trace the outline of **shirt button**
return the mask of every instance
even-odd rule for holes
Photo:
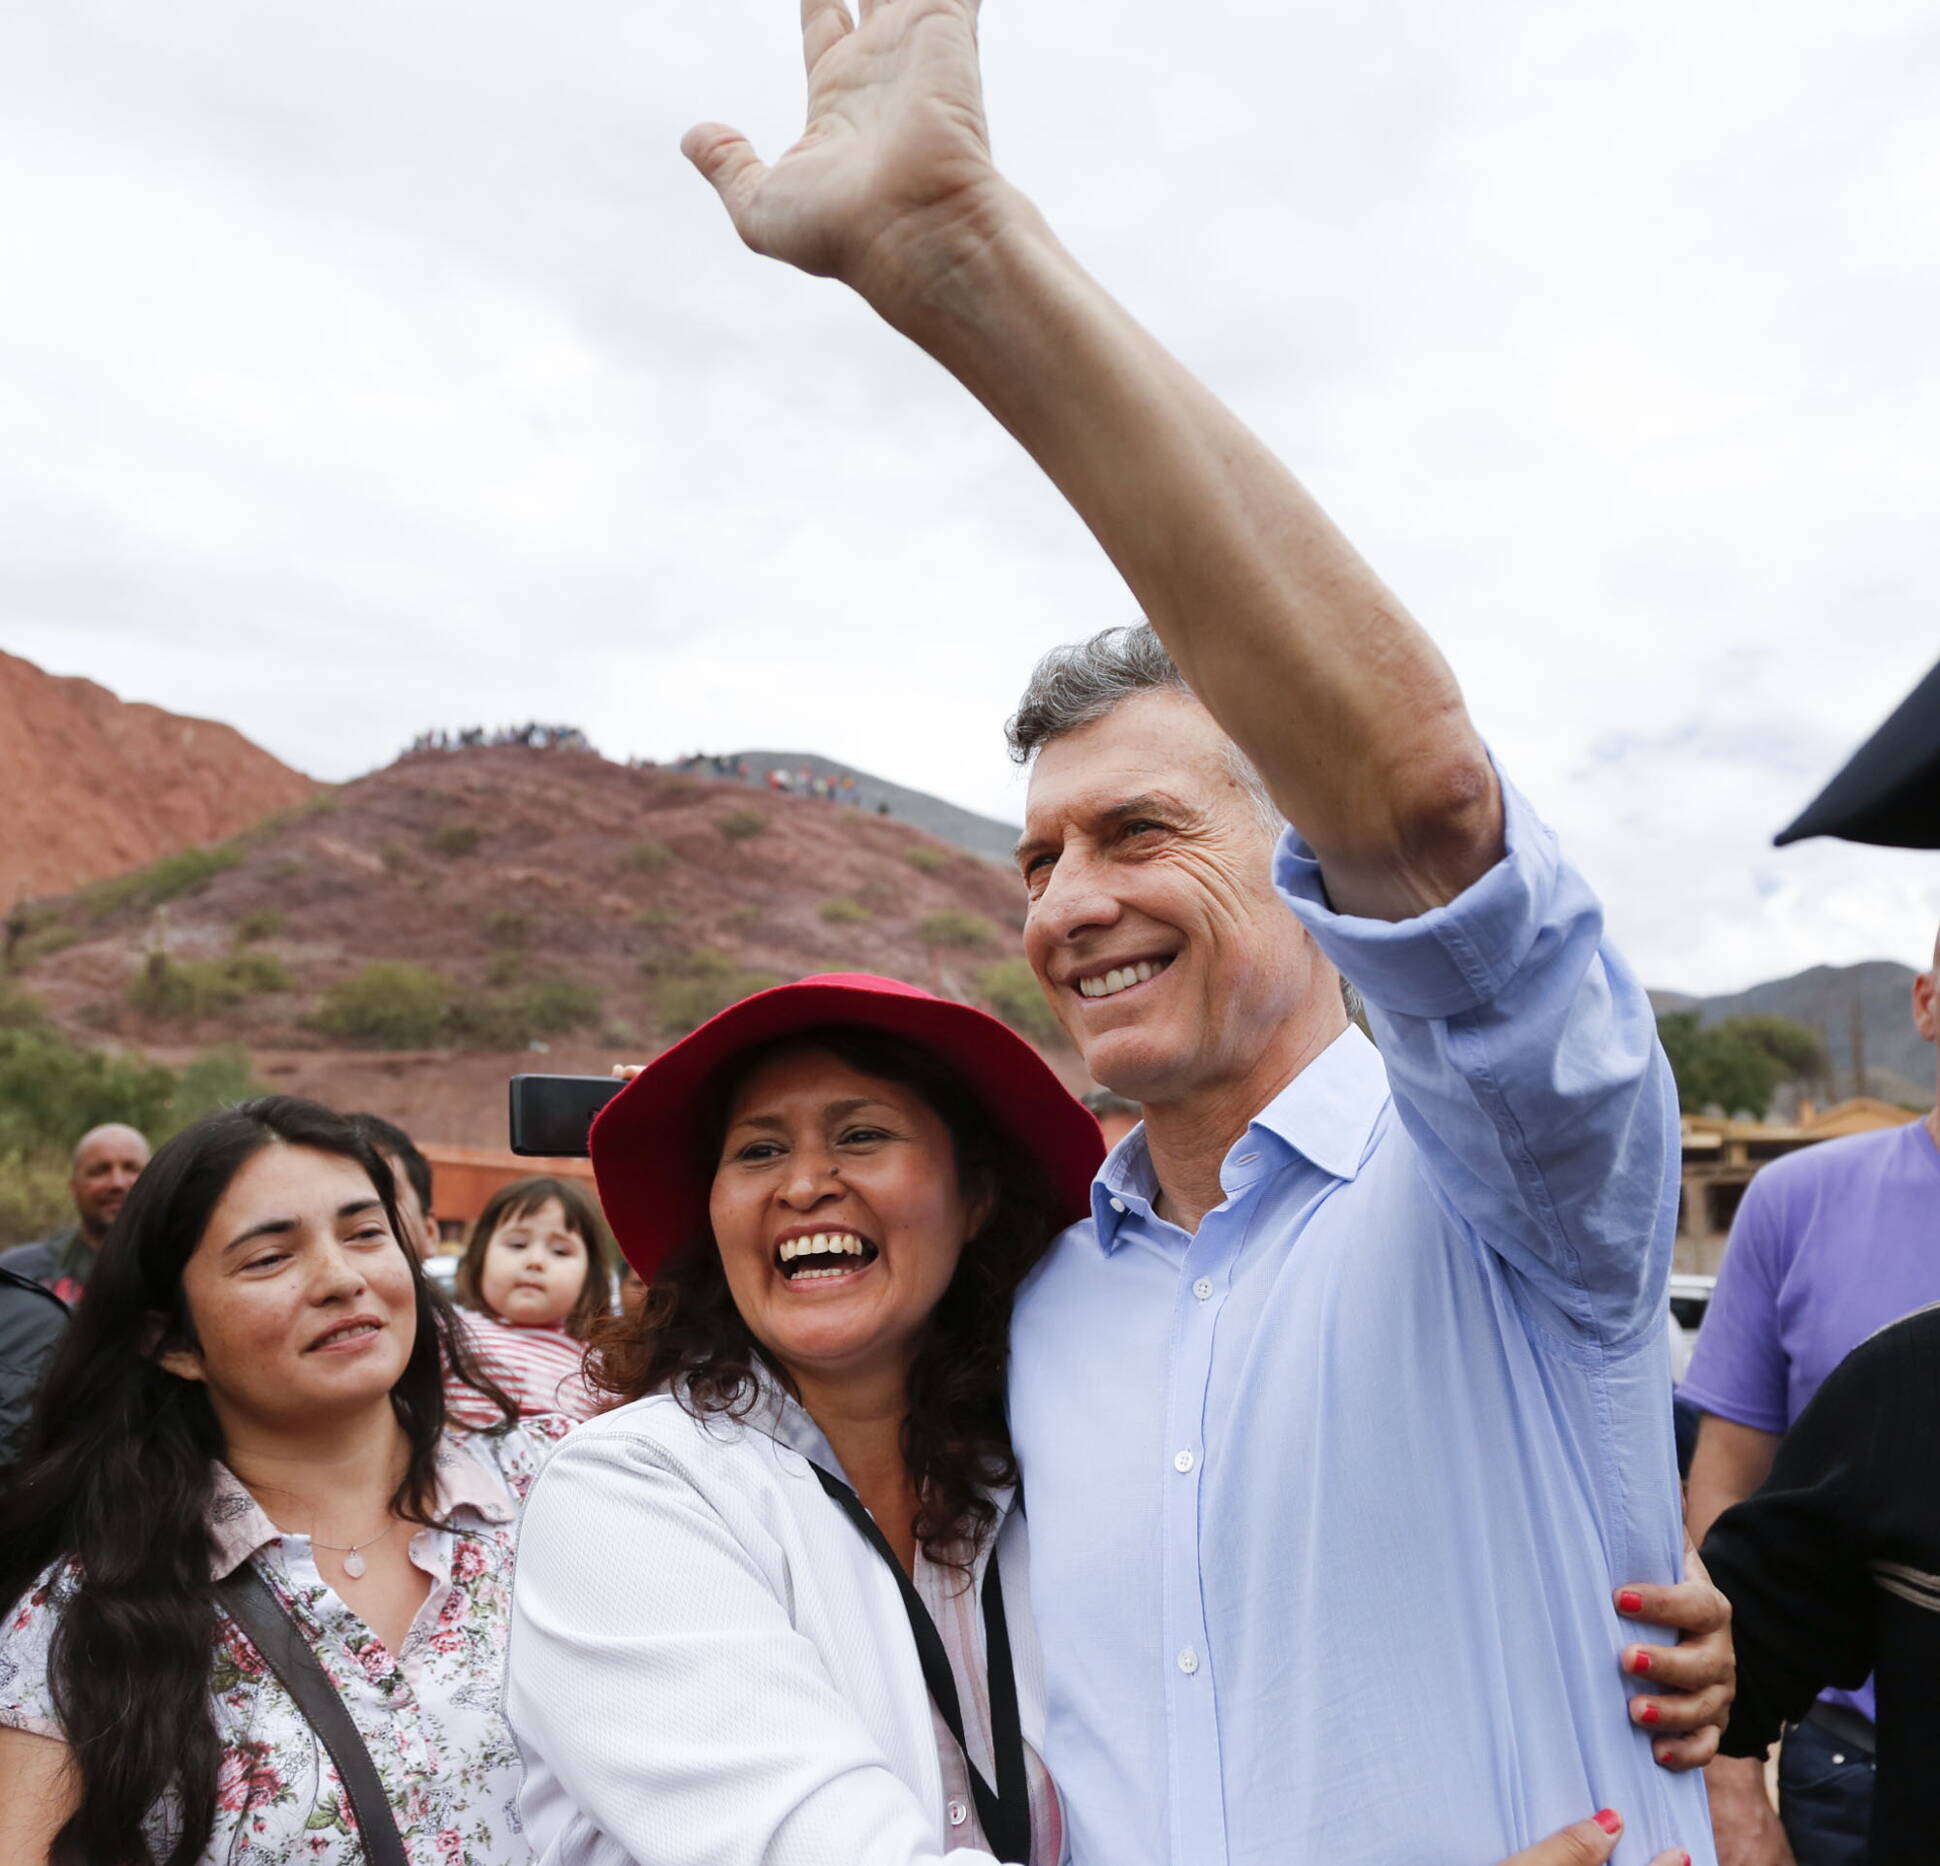
[[[1122,1214],[1127,1210],[1124,1201],[1116,1197],[1112,1197],[1108,1202],[1111,1210],[1115,1213]]]
[[[1210,1280],[1205,1278],[1199,1278],[1193,1285],[1193,1293],[1200,1302],[1208,1301],[1213,1292],[1213,1286]]]
[[[961,1828],[968,1820],[968,1810],[966,1805],[961,1799],[951,1798],[947,1805],[948,1820],[952,1828]]]
[[[1194,1467],[1196,1460],[1193,1452],[1189,1449],[1181,1449],[1175,1456],[1173,1462],[1175,1469],[1182,1474],[1189,1473]]]
[[[1199,1656],[1194,1649],[1187,1647],[1179,1652],[1176,1662],[1179,1670],[1184,1674],[1190,1676],[1196,1674],[1200,1664]]]

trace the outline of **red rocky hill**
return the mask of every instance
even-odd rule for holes
[[[1043,1004],[1018,978],[1022,893],[1015,876],[898,821],[824,800],[760,794],[734,782],[612,763],[588,752],[505,747],[411,754],[385,770],[315,796],[214,849],[189,852],[38,909],[22,950],[22,982],[77,1039],[130,1043],[171,1062],[220,1043],[245,1044],[266,1084],[388,1114],[433,1141],[503,1145],[505,1077],[515,1069],[601,1071],[616,1058],[643,1058],[748,988],[821,970],[875,970],[990,1004],[1047,1037]]]
[[[268,812],[299,802],[319,789],[315,781],[284,765],[226,725],[176,715],[153,706],[125,702],[91,680],[51,676],[23,658],[0,653],[0,912],[21,896],[55,895],[194,845],[227,837]]]

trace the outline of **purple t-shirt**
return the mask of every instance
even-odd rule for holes
[[[1940,1300],[1940,1155],[1926,1122],[1917,1120],[1899,1128],[1820,1143],[1774,1161],[1755,1175],[1742,1200],[1680,1394],[1706,1412],[1768,1433],[1785,1433],[1832,1370],[1860,1343],[1893,1320]],[[1826,1698],[1874,1714],[1871,1681],[1857,1693],[1827,1692]]]

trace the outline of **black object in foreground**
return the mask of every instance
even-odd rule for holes
[[[1940,665],[1936,665],[1900,706],[1860,748],[1813,801],[1774,841],[1780,846],[1810,837],[1827,836],[1876,845],[1929,849],[1940,848]]]
[[[583,1157],[589,1154],[589,1129],[594,1118],[625,1084],[611,1076],[582,1076],[523,1074],[511,1078],[509,1088],[510,1146],[513,1153],[526,1156]]]

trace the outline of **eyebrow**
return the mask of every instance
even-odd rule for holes
[[[1095,819],[1101,826],[1112,827],[1128,819],[1146,815],[1177,815],[1185,808],[1178,799],[1160,791],[1149,791],[1110,805],[1096,812]],[[1027,835],[1020,839],[1013,852],[1013,860],[1022,863],[1026,858],[1052,846],[1045,838]]]
[[[848,1117],[864,1107],[891,1105],[876,1096],[858,1096],[830,1103],[824,1111],[827,1116],[838,1120]],[[787,1123],[781,1116],[772,1114],[757,1114],[742,1117],[733,1123],[733,1129],[749,1127],[779,1130],[785,1129]]]
[[[224,1254],[233,1252],[245,1244],[261,1237],[287,1235],[298,1230],[300,1221],[296,1218],[284,1217],[265,1220],[241,1232],[224,1246]],[[382,1210],[382,1201],[375,1197],[350,1201],[336,1210],[335,1219],[341,1223],[369,1212]]]

